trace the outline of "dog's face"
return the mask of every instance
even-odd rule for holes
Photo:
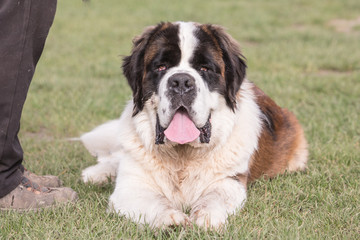
[[[164,143],[164,137],[174,143],[185,144],[196,140],[202,143],[209,143],[211,136],[211,113],[217,109],[219,104],[225,104],[228,109],[236,110],[236,95],[245,76],[246,66],[238,47],[234,40],[221,28],[217,26],[192,23],[177,22],[175,23],[162,23],[156,26],[146,29],[142,35],[134,40],[134,46],[131,55],[124,58],[123,71],[133,91],[134,105],[134,116],[143,110],[145,103],[154,97],[157,99],[155,108],[157,121],[156,126],[156,144]]]

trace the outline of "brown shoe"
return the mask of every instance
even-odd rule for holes
[[[57,205],[61,203],[68,203],[75,202],[78,198],[77,193],[70,188],[63,187],[61,188],[54,188],[42,187],[25,177],[23,177],[20,185],[11,192],[4,197],[0,199],[0,210],[34,210],[38,209],[52,206]]]
[[[39,176],[25,169],[24,172],[24,176],[33,182],[37,183],[42,186],[47,187],[55,188],[63,186],[62,185],[62,181],[56,176],[49,175]]]

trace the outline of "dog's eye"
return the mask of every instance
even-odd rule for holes
[[[159,72],[167,70],[167,66],[163,65],[160,65],[155,69]]]
[[[202,66],[201,68],[200,66],[200,71],[207,72],[208,70],[208,68],[204,66]]]

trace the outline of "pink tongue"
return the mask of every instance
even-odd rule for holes
[[[177,111],[174,116],[170,124],[166,130],[164,132],[166,136],[169,140],[177,143],[182,144],[188,143],[193,141],[200,135],[200,131],[196,128],[195,124],[192,122],[187,113],[181,112],[182,111]]]

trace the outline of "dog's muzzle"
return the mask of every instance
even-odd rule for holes
[[[192,106],[197,95],[197,88],[195,79],[191,74],[184,72],[178,72],[169,77],[167,83],[167,90],[165,93],[166,97],[170,100],[170,111],[173,112],[172,119],[168,126],[164,127],[160,125],[159,116],[157,114],[156,131],[156,135],[155,144],[163,144],[165,137],[170,141],[181,144],[189,143],[199,138],[201,143],[210,143],[211,131],[210,114],[208,120],[202,128],[197,128],[190,115],[192,111]]]
[[[177,73],[169,77],[167,84],[167,90],[166,94],[167,96],[170,100],[172,109],[177,109],[181,106],[184,106],[185,108],[189,108],[192,104],[195,99],[197,94],[196,89],[196,85],[194,77],[187,73]]]

